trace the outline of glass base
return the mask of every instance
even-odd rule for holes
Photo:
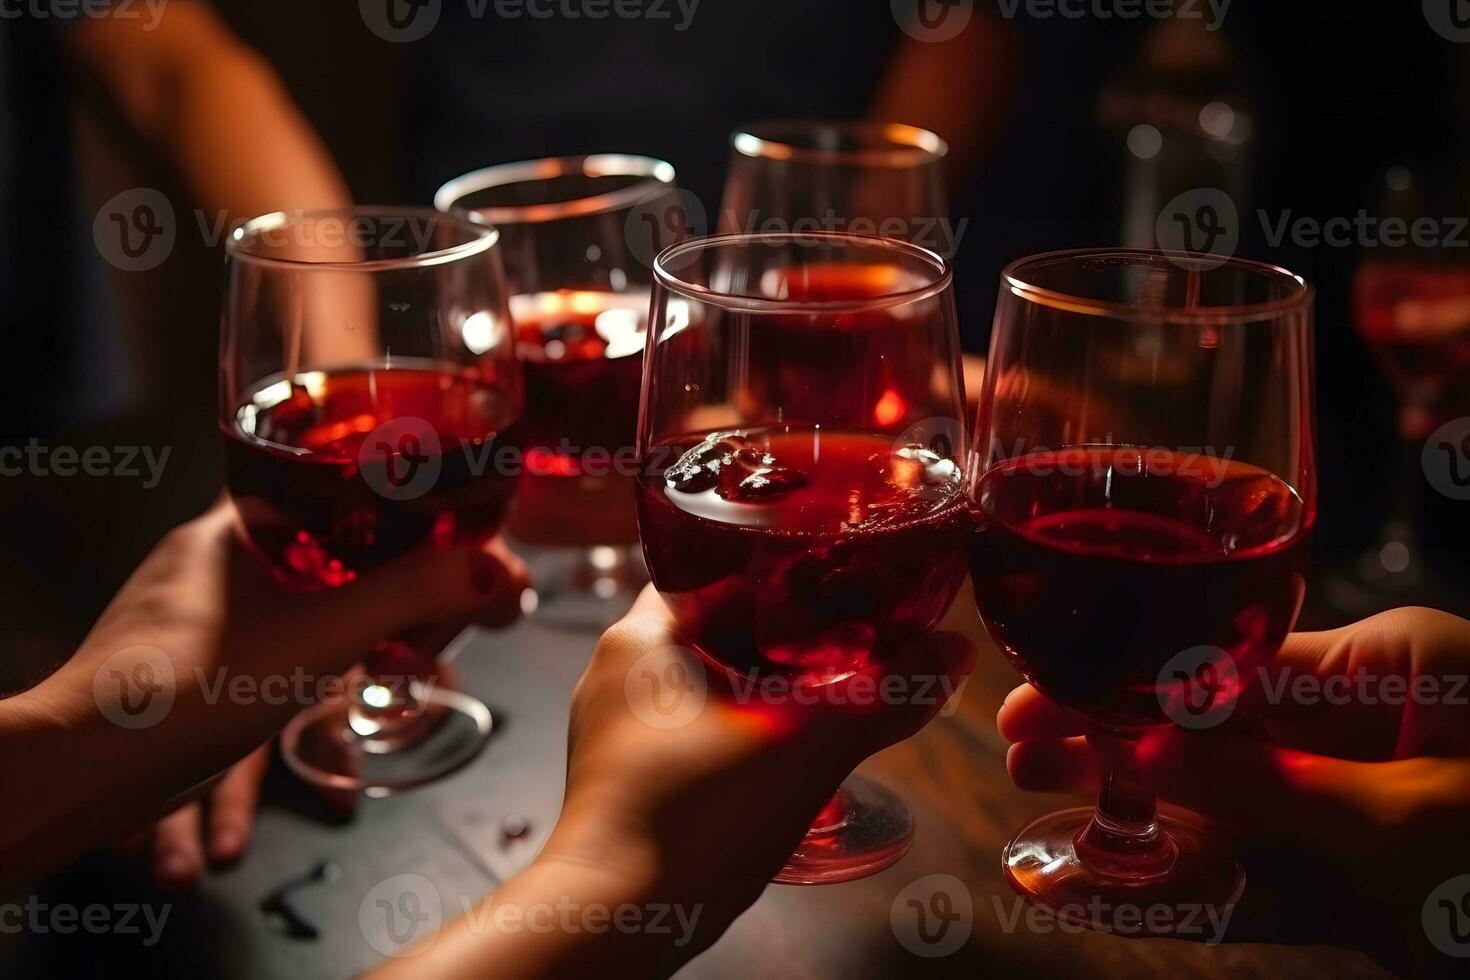
[[[1218,942],[1234,906],[1244,892],[1245,874],[1231,852],[1204,832],[1179,820],[1159,815],[1158,826],[1172,846],[1173,860],[1165,866],[1154,866],[1131,873],[1104,873],[1079,855],[1077,839],[1089,826],[1096,811],[1087,806],[1048,814],[1026,827],[1007,845],[1002,854],[1003,874],[1023,898],[1065,923],[1107,933],[1135,937],[1174,936]]]
[[[898,796],[881,785],[860,777],[851,777],[845,782],[784,866],[772,879],[775,883],[805,885],[829,884],[854,880],[869,876],[892,866],[906,854],[912,844],[914,829],[912,814]]]
[[[390,733],[376,730],[347,702],[316,705],[297,714],[283,730],[281,744],[286,763],[301,778],[322,788],[361,792],[372,798],[385,797],[421,786],[451,774],[473,761],[486,745],[493,723],[489,709],[480,700],[442,686],[431,686],[414,682],[412,690],[418,710],[414,718],[399,722]]]
[[[625,614],[640,591],[649,581],[639,545],[606,545],[582,547],[552,547],[527,545],[515,540],[511,546],[530,564],[537,595],[536,605],[529,615],[534,621],[553,628],[600,633]]]

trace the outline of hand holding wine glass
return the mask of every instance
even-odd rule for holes
[[[962,539],[969,522],[962,491],[963,401],[950,267],[935,253],[894,240],[833,234],[706,237],[672,247],[659,256],[639,431],[638,515],[645,555],[654,584],[677,618],[682,638],[718,669],[757,683],[817,690],[881,668],[896,651],[934,628],[953,600],[964,577]],[[912,839],[912,820],[902,802],[880,786],[855,777],[834,797],[776,880],[807,884],[843,881],[874,873],[902,858]]]
[[[132,835],[169,808],[198,798],[223,771],[257,749],[303,707],[292,678],[305,677],[307,695],[349,669],[373,644],[387,636],[434,624],[475,622],[504,625],[515,618],[527,582],[525,566],[498,540],[416,551],[383,563],[340,588],[311,592],[282,591],[269,572],[238,540],[233,505],[222,504],[164,537],[122,587],[71,659],[35,687],[0,701],[0,745],[8,762],[0,797],[7,819],[0,828],[0,864],[14,877],[51,871],[88,849]],[[179,876],[160,874],[168,884],[187,885],[197,869],[185,868]],[[206,841],[210,857],[229,861],[237,852]],[[78,776],[77,759],[106,759]],[[229,690],[241,683],[256,696],[232,697]],[[232,826],[248,839],[248,827]]]
[[[444,548],[491,539],[505,516],[520,470],[516,434],[524,407],[497,232],[482,221],[417,209],[360,208],[263,216],[234,231],[228,245],[230,280],[222,324],[220,417],[230,488],[245,539],[286,588],[304,591],[339,588],[386,561],[425,546]],[[382,638],[367,657],[368,679],[356,687],[351,705],[316,705],[295,718],[282,735],[285,759],[302,778],[331,789],[382,795],[418,786],[467,765],[484,745],[492,724],[488,708],[434,676],[434,647],[419,637]]]
[[[1164,800],[1205,816],[1228,832],[1256,876],[1226,937],[1236,941],[1328,942],[1362,949],[1402,975],[1454,974],[1461,964],[1428,944],[1424,922],[1455,926],[1470,941],[1470,915],[1457,919],[1429,900],[1442,881],[1470,871],[1470,852],[1462,830],[1470,814],[1470,711],[1465,698],[1470,670],[1470,622],[1436,610],[1403,607],[1336,630],[1290,635],[1273,663],[1219,729],[1203,735],[1174,727],[1155,729],[1143,738],[1139,772]],[[1000,732],[1011,743],[1007,767],[1019,788],[1037,792],[1088,792],[1100,776],[1101,762],[1084,737],[1095,729],[1086,719],[1024,684],[1009,695],[997,718]]]
[[[433,976],[450,980],[560,976],[669,976],[706,948],[758,897],[848,772],[868,756],[917,732],[941,709],[943,698],[916,698],[855,713],[836,705],[862,701],[869,681],[917,690],[920,686],[957,691],[974,663],[974,647],[958,633],[934,632],[894,651],[882,670],[842,681],[828,704],[741,705],[711,671],[709,695],[698,712],[680,713],[677,725],[659,724],[653,698],[630,697],[629,679],[704,669],[680,643],[679,626],[651,587],[642,594],[630,613],[604,635],[573,696],[565,805],[549,841],[534,863],[424,947],[370,975],[376,980]],[[671,915],[671,935],[630,930],[485,930],[472,924],[492,921],[498,907],[529,907],[569,900],[581,904],[658,903],[684,914],[694,934],[685,937]]]
[[[1149,931],[1166,934],[1180,925],[1183,907],[1230,908],[1244,889],[1244,874],[1218,840],[1190,822],[1156,814],[1154,793],[1140,767],[1151,731],[1171,723],[1199,728],[1232,704],[1290,632],[1303,598],[1306,550],[1315,519],[1311,291],[1300,278],[1274,267],[1207,256],[1117,250],[1052,253],[1018,261],[1004,272],[980,412],[971,493],[976,521],[970,556],[977,606],[990,634],[1026,680],[1094,723],[1093,744],[1105,758],[1096,810],[1074,809],[1045,816],[1020,832],[1002,855],[1007,877],[1024,897],[1070,922],[1109,932],[1125,908],[1156,907],[1170,912]]]

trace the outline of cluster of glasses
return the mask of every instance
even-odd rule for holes
[[[1213,256],[1126,250],[1067,251],[1018,260],[1004,272],[978,415],[970,433],[948,242],[922,237],[947,226],[943,141],[909,126],[781,122],[736,134],[718,235],[692,237],[672,166],[643,157],[604,155],[494,166],[445,185],[431,210],[369,209],[260,217],[233,232],[221,358],[221,420],[244,537],[292,589],[330,588],[411,549],[485,539],[505,528],[538,572],[539,616],[558,626],[605,626],[649,577],[674,613],[684,642],[720,671],[820,687],[883,668],[899,649],[937,627],[969,574],[985,627],[1028,682],[1090,720],[1111,767],[1097,806],[1040,819],[1006,848],[1011,883],[1043,908],[1088,908],[1098,894],[1133,901],[1234,901],[1244,880],[1230,853],[1189,823],[1160,817],[1129,753],[1202,673],[1245,679],[1282,644],[1302,601],[1306,547],[1314,521],[1311,289],[1283,269]],[[492,727],[488,709],[446,681],[425,637],[403,636],[372,650],[350,704],[304,711],[283,738],[288,762],[309,781],[384,796],[448,774],[475,757]],[[849,880],[887,868],[909,849],[914,821],[891,791],[854,778],[824,811],[777,881],[811,884]],[[1202,651],[1173,688],[1168,665],[1186,651]]]

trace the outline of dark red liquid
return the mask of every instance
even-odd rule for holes
[[[995,466],[979,480],[975,493],[977,529],[971,539],[970,561],[977,606],[992,635],[1025,678],[1052,699],[1102,723],[1127,727],[1165,723],[1159,692],[1160,673],[1174,656],[1203,645],[1228,652],[1242,684],[1254,681],[1258,667],[1274,654],[1293,624],[1303,593],[1311,514],[1294,490],[1266,471],[1241,463],[1154,450],[1098,446],[1029,454]]]
[[[713,660],[746,675],[835,679],[887,658],[897,646],[931,630],[949,606],[965,575],[962,536],[969,525],[956,465],[884,437],[813,429],[767,429],[693,436],[656,447],[644,457],[647,469],[638,482],[638,521],[653,582],[672,607],[685,640]]]
[[[527,392],[526,473],[512,527],[518,538],[538,544],[617,544],[637,541],[632,514],[632,469],[649,298],[647,293],[618,294],[587,291],[564,291],[514,297],[512,306]]]
[[[1386,376],[1406,398],[1433,412],[1433,419],[1418,419],[1413,438],[1422,438],[1441,423],[1470,410],[1470,265],[1401,260],[1365,263],[1356,274],[1354,288],[1355,313],[1359,332]]]
[[[517,351],[522,363],[527,389],[527,421],[526,444],[528,451],[547,450],[560,459],[558,463],[547,462],[552,475],[575,475],[581,471],[576,458],[589,447],[614,452],[634,446],[640,391],[642,355],[649,302],[648,295],[566,291],[516,297],[512,305],[517,331]],[[561,451],[563,439],[572,447],[569,453]]]
[[[847,311],[819,311],[762,316],[751,320],[748,336],[749,367],[740,402],[750,414],[757,408],[782,412],[780,417],[789,422],[814,422],[829,418],[866,419],[874,430],[885,430],[911,413],[902,392],[925,390],[934,364],[931,351],[915,347],[932,336],[912,319],[933,312],[903,305]],[[782,299],[811,303],[848,302],[878,298],[922,285],[900,269],[889,265],[817,264],[784,271],[775,293]]]
[[[496,466],[496,451],[505,448],[517,408],[499,386],[476,371],[430,362],[410,362],[415,366],[306,373],[260,384],[242,402],[225,434],[229,486],[251,544],[296,588],[340,585],[376,564],[427,543],[440,546],[491,535],[500,527],[516,483],[514,467]]]

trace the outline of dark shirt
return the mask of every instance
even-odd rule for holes
[[[495,16],[493,2],[483,18],[472,18],[467,3],[445,2],[441,22],[425,41],[408,45],[406,133],[410,192],[421,201],[448,178],[494,163],[591,152],[641,153],[670,161],[678,171],[681,186],[696,193],[713,214],[718,204],[730,133],[741,124],[772,117],[861,117],[873,99],[881,68],[901,34],[886,3],[841,0],[701,0],[685,31],[675,29],[684,20],[675,0],[660,4],[672,19],[504,19]]]
[[[62,63],[61,42],[72,19],[39,19],[28,14],[17,18],[0,18],[0,336],[6,368],[0,392],[0,442],[24,442],[117,410],[127,393],[127,378],[105,268],[92,237],[91,221],[80,195],[69,131],[67,77]]]

